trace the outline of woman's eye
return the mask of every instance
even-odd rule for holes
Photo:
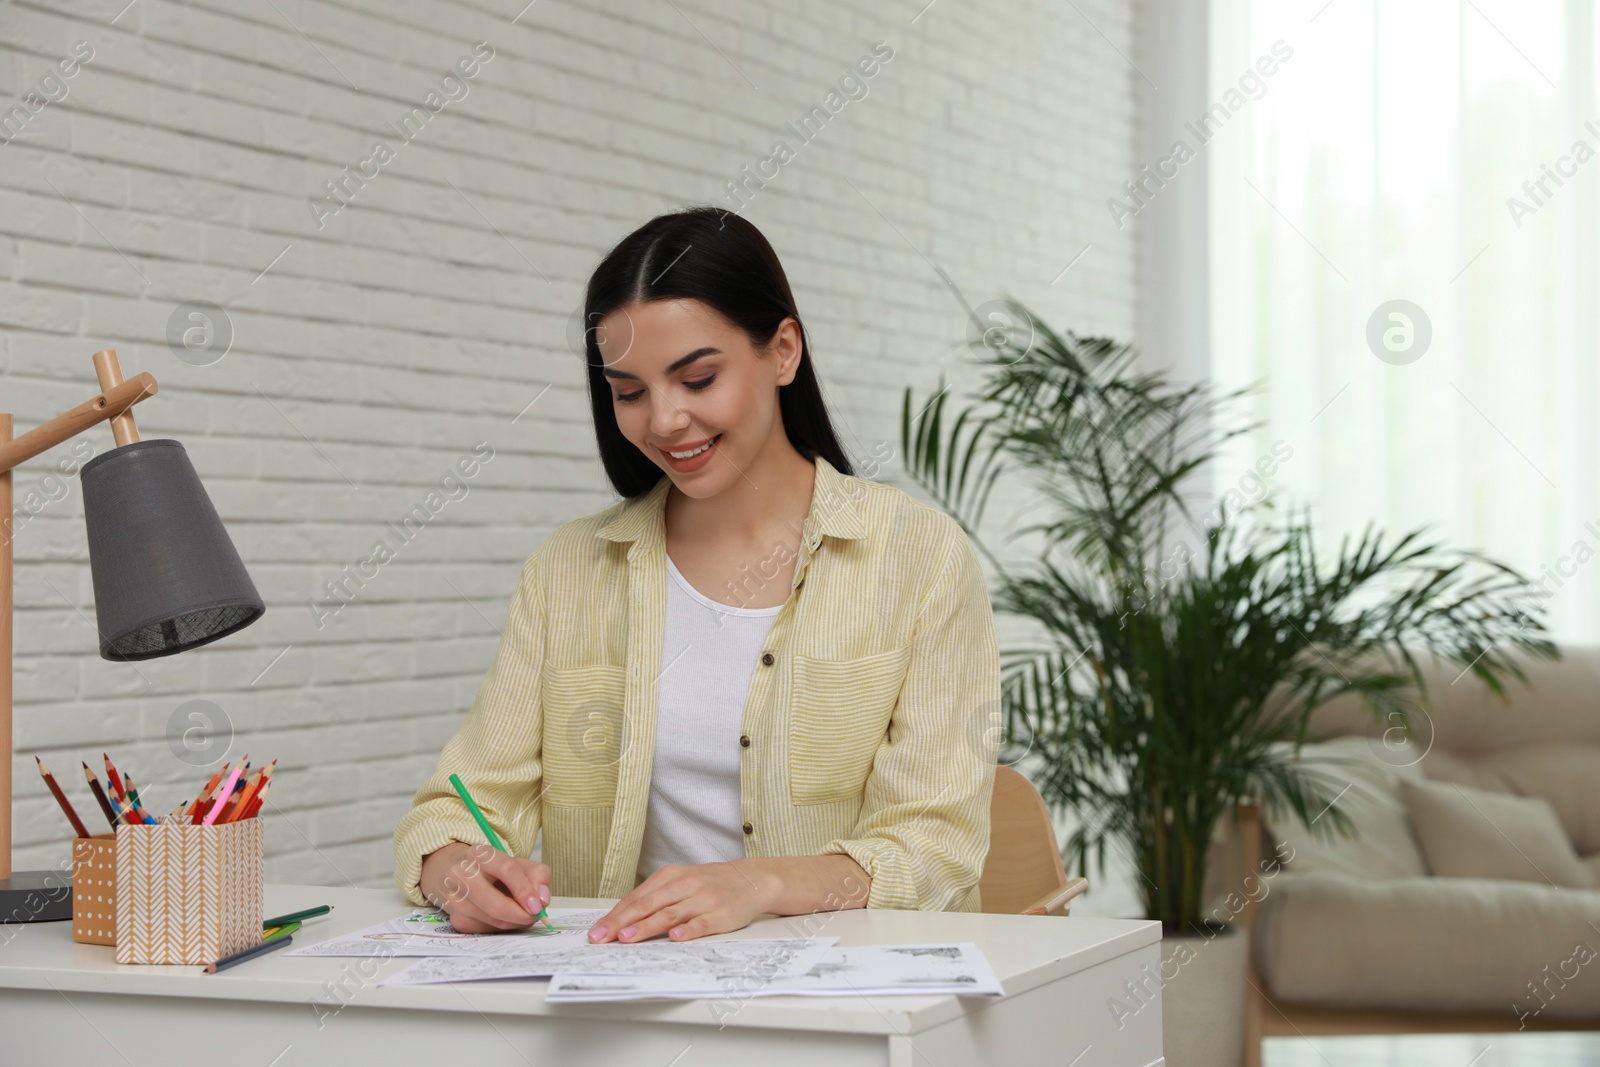
[[[701,391],[709,387],[715,380],[715,375],[694,381],[688,381],[684,383],[687,388],[696,391]],[[643,389],[632,393],[622,394],[616,394],[615,400],[622,403],[630,403],[638,400],[643,394]]]

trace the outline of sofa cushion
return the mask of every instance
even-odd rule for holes
[[[1439,877],[1501,879],[1539,882],[1572,888],[1593,888],[1593,874],[1580,861],[1548,801],[1539,797],[1523,797],[1456,784],[1403,780],[1400,791],[1431,873]]]
[[[1569,743],[1525,745],[1501,751],[1462,756],[1435,749],[1420,763],[1427,778],[1549,800],[1575,850],[1581,854],[1600,853],[1600,744],[1573,742]]]
[[[1287,869],[1299,872],[1315,871],[1382,879],[1426,876],[1427,864],[1414,836],[1399,789],[1401,778],[1423,781],[1421,772],[1415,766],[1397,767],[1380,759],[1374,743],[1364,738],[1342,738],[1303,746],[1301,758],[1306,770],[1325,779],[1329,795],[1339,794],[1333,803],[1355,824],[1357,835],[1349,839],[1328,833],[1334,828],[1325,814],[1313,813],[1316,822],[1308,829],[1291,811],[1264,812],[1265,829],[1277,853],[1284,857]],[[1280,843],[1288,849],[1275,848]]]
[[[1254,929],[1252,952],[1268,991],[1284,1001],[1325,1007],[1440,1012],[1494,1012],[1509,1019],[1595,1017],[1600,993],[1600,892],[1521,882],[1424,877],[1374,883],[1330,874],[1300,874],[1284,871],[1261,902]]]

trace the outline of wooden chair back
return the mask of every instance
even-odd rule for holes
[[[1071,900],[1088,888],[1087,879],[1067,877],[1048,809],[1038,791],[1028,779],[1011,766],[997,766],[991,805],[991,843],[979,884],[982,912],[996,914],[1068,915]]]

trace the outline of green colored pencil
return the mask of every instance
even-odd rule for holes
[[[287,936],[298,930],[302,924],[298,921],[293,921],[274,928],[269,928],[264,931],[263,941],[269,941],[282,936]]]
[[[322,905],[269,919],[262,921],[264,929],[325,914],[333,910],[331,905]]]
[[[469,811],[493,847],[503,853],[507,851],[497,835],[457,774],[451,773],[449,780],[460,796]],[[550,925],[545,908],[541,907],[537,917],[548,926]]]

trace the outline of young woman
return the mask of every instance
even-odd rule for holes
[[[442,905],[465,932],[524,929],[553,894],[620,899],[590,934],[595,942],[683,939],[740,929],[762,914],[790,915],[862,907],[978,911],[998,735],[999,661],[986,583],[974,547],[954,520],[898,489],[854,476],[826,412],[791,288],[771,246],[749,221],[709,206],[656,217],[626,238],[600,264],[587,286],[585,348],[590,399],[603,467],[623,501],[559,527],[525,562],[497,654],[464,721],[395,831],[396,881],[414,903]],[[459,775],[508,851],[492,850],[448,779]],[[526,858],[542,830],[542,863]]]

